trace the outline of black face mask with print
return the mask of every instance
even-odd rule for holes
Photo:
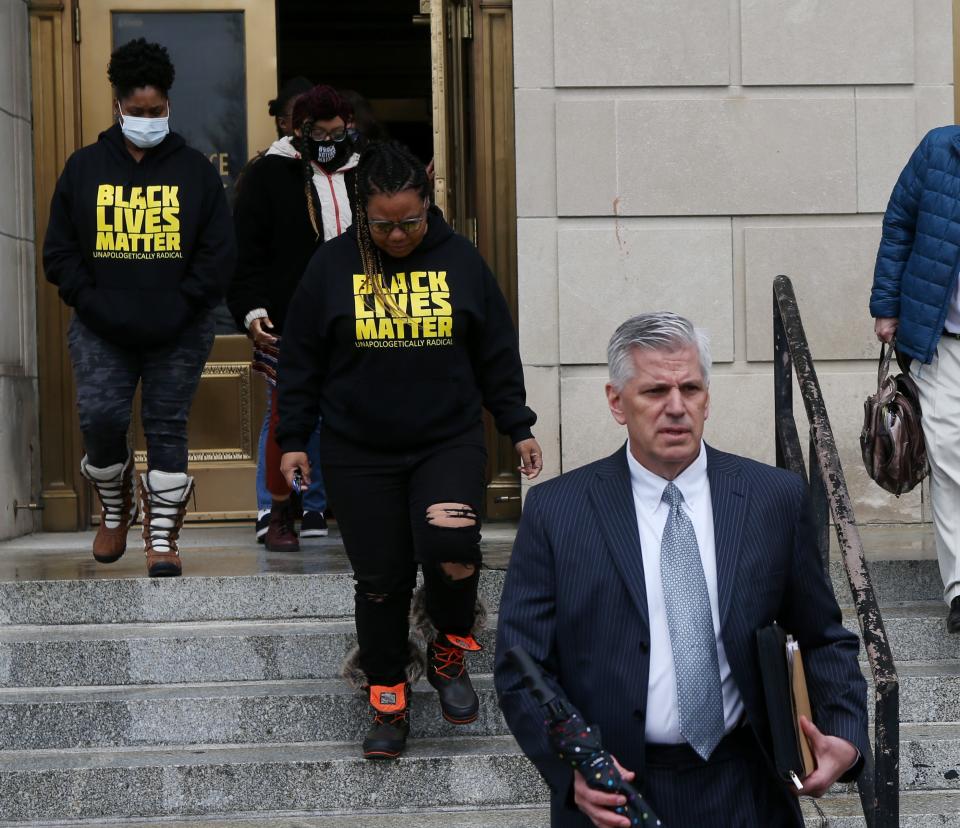
[[[342,140],[338,141],[329,140],[323,141],[310,140],[311,156],[327,173],[331,173],[343,166],[349,159],[353,152],[353,144],[349,136],[345,136]]]

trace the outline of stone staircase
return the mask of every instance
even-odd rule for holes
[[[202,549],[185,551],[186,578],[154,581],[138,576],[143,562],[135,552],[112,569],[92,568],[80,546],[55,557],[56,536],[43,551],[25,542],[0,546],[0,825],[266,826],[270,828],[434,828],[542,828],[548,825],[544,785],[511,738],[497,709],[492,683],[493,630],[482,636],[486,649],[470,662],[482,703],[479,721],[459,729],[442,720],[433,691],[423,682],[414,693],[410,747],[400,763],[364,763],[357,744],[366,726],[365,701],[336,678],[344,653],[353,645],[352,583],[336,539],[306,548],[300,557],[277,562],[250,546],[245,532],[229,555],[229,545],[209,556],[227,576],[190,564]],[[945,636],[937,565],[915,529],[863,534],[876,559],[871,566],[901,679],[901,826],[960,825],[960,638]],[[849,788],[839,789],[819,803],[804,803],[808,826],[863,826],[858,801]],[[494,628],[510,534],[499,531],[485,545],[489,569],[480,581]],[[837,562],[832,571],[851,628],[857,627]],[[205,544],[195,529],[189,541],[197,548]]]

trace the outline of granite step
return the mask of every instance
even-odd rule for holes
[[[30,750],[247,743],[301,743],[327,741],[361,742],[369,721],[367,698],[340,680],[323,679],[314,681],[250,682],[185,685],[0,690],[0,750]],[[422,679],[412,693],[411,738],[502,736],[510,734],[498,708],[491,675],[474,675],[473,682],[481,702],[478,720],[468,725],[452,725],[441,717],[435,690]]]
[[[265,574],[154,579],[138,577],[82,580],[69,579],[0,581],[0,624],[22,625],[97,624],[239,620],[284,620],[345,617],[353,613],[353,578],[347,571],[316,574]],[[942,587],[935,560],[875,560],[870,563],[871,576],[882,604],[918,601],[941,601]],[[486,569],[481,573],[480,593],[491,612],[497,612],[505,574],[504,569]],[[849,589],[839,560],[830,562],[835,594],[842,607],[852,606]]]
[[[361,759],[356,744],[343,744],[199,746],[188,750],[140,749],[84,751],[7,752],[0,755],[0,797],[7,822],[135,817],[190,816],[209,814],[308,811],[365,811],[407,809],[518,807],[546,802],[546,787],[511,737],[489,737],[481,739],[440,739],[412,741],[401,762],[373,763]]]
[[[172,622],[151,624],[11,625],[0,627],[0,687],[45,687],[101,685],[153,684],[329,678],[338,677],[344,656],[355,644],[354,624],[350,618],[319,620]],[[884,608],[884,620],[896,660],[927,661],[960,659],[960,637],[945,633],[942,604],[935,602],[890,605]],[[488,617],[488,628],[478,636],[485,649],[469,658],[471,672],[492,672],[496,615]],[[852,609],[846,609],[844,623],[856,633],[858,625]],[[861,660],[867,659],[861,648]]]
[[[289,620],[352,617],[354,606],[354,581],[348,572],[316,574],[264,574],[240,576],[187,577],[162,579],[132,578],[89,580],[0,581],[0,624],[23,625],[70,625],[249,620]],[[490,612],[497,612],[505,571],[484,569],[481,573],[479,591]]]
[[[269,681],[339,677],[344,657],[355,646],[355,628],[352,618],[336,621],[283,621],[97,625],[25,626],[0,627],[0,687],[51,687],[101,685],[202,683],[229,681]],[[496,617],[491,615],[488,628],[477,635],[485,650],[468,656],[469,669],[475,673],[492,673]]]
[[[904,661],[931,661],[943,659],[960,659],[960,636],[948,634],[945,625],[947,609],[943,602],[927,601],[884,605],[881,609],[884,625],[888,635],[895,662]],[[851,607],[843,611],[844,626],[859,636],[860,632],[857,616]],[[860,657],[865,660],[866,655],[861,646]]]
[[[355,744],[333,743],[203,746],[186,749],[130,749],[59,751],[8,751],[0,754],[0,795],[6,820],[12,824],[46,820],[215,815],[242,813],[349,811],[355,815],[376,811],[458,808],[516,807],[546,803],[546,788],[511,737],[412,740],[403,759],[395,763],[369,763],[360,758]],[[905,725],[901,730],[901,790],[960,794],[960,725]],[[851,785],[836,786],[821,806],[825,812],[854,794]]]
[[[29,750],[274,742],[359,741],[367,724],[366,699],[338,679],[311,680],[223,682],[202,684],[106,686],[0,689],[0,750]],[[900,712],[901,722],[954,722],[960,719],[960,661],[898,664],[901,683]],[[424,681],[418,682],[413,694],[412,733],[417,739],[463,735],[507,735],[507,729],[497,705],[491,675],[477,673],[472,677],[481,703],[479,720],[467,726],[453,726],[441,718],[434,690]],[[874,696],[867,697],[871,715]],[[863,665],[868,682],[870,669]]]
[[[362,824],[365,828],[512,828],[549,828],[549,810],[541,805],[522,808],[447,809],[432,811],[399,811],[364,814]],[[265,815],[235,814],[224,817],[200,817],[159,821],[138,819],[56,822],[32,823],[32,828],[55,828],[66,825],[82,828],[96,825],[101,828],[222,828],[243,828],[250,825],[259,828],[358,828],[357,814],[314,815],[308,814]],[[902,794],[900,802],[900,828],[929,828],[934,825],[944,828],[960,828],[960,794],[921,792]],[[801,799],[806,828],[866,828],[858,797],[843,796],[817,801]],[[0,822],[0,827],[16,824]]]

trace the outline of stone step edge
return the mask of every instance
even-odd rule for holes
[[[14,643],[44,641],[102,640],[177,637],[176,632],[200,638],[250,634],[307,634],[325,631],[325,626],[337,631],[344,625],[353,625],[353,616],[341,614],[290,618],[221,619],[177,621],[150,621],[111,623],[57,624],[11,624],[0,626],[0,643]],[[945,607],[941,601],[929,600],[925,601],[897,602],[880,608],[885,621],[904,619],[934,619],[941,621],[945,616]],[[489,613],[486,627],[494,630],[499,613]],[[843,620],[856,619],[854,608],[842,608]]]
[[[299,811],[276,811],[257,813],[233,813],[183,818],[185,817],[63,820],[29,823],[0,821],[0,828],[108,828],[112,826],[126,828],[232,828],[239,825],[262,826],[266,828],[357,828],[357,811],[337,810],[331,812]],[[427,809],[420,808],[362,811],[363,828],[397,828],[396,817],[415,818],[429,822],[431,828],[451,828],[450,819],[480,816],[492,820],[492,824],[485,824],[482,828],[497,828],[507,820],[524,818],[523,828],[546,827],[549,820],[549,809],[542,804],[527,805],[518,804],[510,806],[491,806],[435,808]],[[529,822],[530,817],[545,821],[535,823]],[[509,821],[510,826],[520,826],[520,822]]]
[[[112,701],[134,701],[229,698],[254,698],[277,695],[290,696],[307,696],[337,693],[347,695],[362,692],[352,689],[342,678],[328,678],[198,682],[162,684],[96,685],[66,685],[55,687],[30,686],[0,687],[0,705],[103,702]],[[921,678],[960,678],[960,658],[930,661],[897,661],[896,666],[900,679]],[[471,679],[478,689],[493,689],[493,673],[471,671]],[[414,686],[414,692],[434,692],[422,678]],[[866,679],[871,681],[871,670],[868,663],[860,662],[861,669]]]
[[[12,687],[0,688],[0,705],[70,703],[149,701],[230,698],[255,698],[277,696],[363,695],[361,691],[352,688],[341,678],[322,678],[316,679],[263,680],[154,685],[145,684],[133,685],[38,687]],[[493,675],[489,673],[471,673],[471,679],[477,690],[491,690],[493,686]],[[414,693],[433,694],[437,693],[424,679],[420,679],[413,687]]]
[[[225,744],[203,744],[171,747],[163,746],[124,746],[105,748],[78,748],[0,751],[0,773],[34,772],[42,770],[63,770],[117,767],[130,768],[161,766],[197,766],[215,764],[263,764],[296,762],[353,760],[359,758],[355,742],[322,742]],[[512,735],[497,736],[473,736],[437,737],[412,740],[403,756],[407,759],[425,759],[459,757],[521,755],[520,749]],[[960,723],[900,723],[900,744],[946,741],[960,741]]]
[[[8,751],[0,752],[0,774],[61,770],[116,768],[128,769],[163,766],[194,766],[240,764],[279,764],[362,760],[356,742],[328,742],[294,743],[206,744],[172,747],[156,746],[125,746],[105,748],[78,748]],[[523,754],[512,736],[473,736],[439,737],[411,740],[400,761],[452,758],[519,756]]]

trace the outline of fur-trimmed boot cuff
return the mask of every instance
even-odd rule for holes
[[[427,612],[426,608],[425,587],[421,586],[415,591],[412,602],[410,616],[410,627],[412,632],[422,638],[425,643],[429,644],[437,640],[439,631]],[[475,639],[486,626],[488,614],[487,608],[482,598],[478,595],[475,602],[473,623],[468,636]]]
[[[341,676],[352,689],[366,692],[370,683],[359,662],[359,647],[354,647],[345,658],[341,670]],[[416,683],[425,673],[425,660],[424,655],[415,641],[411,640],[408,643],[408,657],[405,669],[407,682],[412,685]]]

